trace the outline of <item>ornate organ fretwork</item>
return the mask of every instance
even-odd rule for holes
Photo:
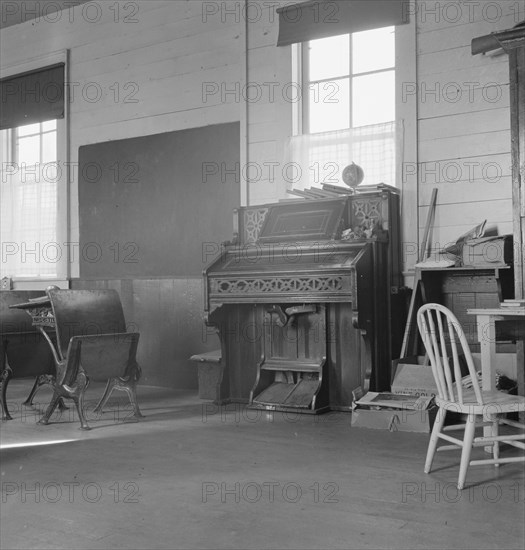
[[[253,243],[257,241],[266,215],[268,211],[268,208],[260,208],[256,209],[246,209],[244,212],[244,243]]]

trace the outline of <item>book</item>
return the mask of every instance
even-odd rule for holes
[[[322,186],[323,190],[334,192],[341,195],[349,195],[353,194],[353,189],[336,185],[330,184],[323,184]]]
[[[525,299],[507,299],[500,303],[500,307],[518,308],[525,307]]]
[[[381,408],[408,410],[423,410],[427,408],[433,398],[432,396],[420,396],[409,394],[396,394],[385,392],[368,392],[363,396],[353,402],[360,407],[369,407],[375,409],[383,409]]]

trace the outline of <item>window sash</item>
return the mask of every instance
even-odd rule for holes
[[[18,163],[16,156],[16,130],[3,130],[2,135],[2,164],[0,171],[1,200],[0,209],[0,238],[2,261],[0,268],[0,277],[7,276],[15,281],[35,281],[42,280],[65,281],[68,276],[70,246],[67,242],[67,229],[65,216],[67,177],[61,144],[64,138],[65,124],[64,120],[58,120],[56,129],[50,133],[55,133],[57,149],[55,162],[39,163],[32,165]],[[40,155],[44,152],[40,143]],[[50,134],[48,130],[39,135]]]
[[[348,128],[354,128],[353,112],[354,102],[354,92],[353,85],[356,77],[387,73],[393,70],[395,75],[396,65],[386,67],[376,70],[358,72],[354,71],[353,60],[353,45],[351,32],[348,36],[349,48],[348,73],[330,78],[326,78],[315,80],[310,80],[310,48],[309,41],[301,44],[300,67],[300,78],[303,91],[302,100],[299,102],[301,110],[301,125],[302,133],[311,133],[310,90],[312,86],[320,84],[341,81],[348,78],[349,96],[349,113]],[[395,88],[393,92],[395,95]]]

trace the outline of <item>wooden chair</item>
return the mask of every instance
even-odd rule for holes
[[[44,415],[38,423],[47,425],[61,397],[72,399],[76,405],[82,429],[90,429],[84,413],[84,396],[90,380],[107,382],[104,393],[94,412],[101,412],[114,389],[125,391],[129,396],[136,418],[141,417],[136,395],[136,385],[142,373],[136,359],[139,333],[126,333],[124,316],[119,295],[115,290],[47,290],[55,319],[57,338],[57,349],[53,352],[57,371],[53,397]]]
[[[2,410],[2,420],[12,420],[7,404],[7,388],[11,378],[37,377],[29,395],[23,404],[28,406],[33,404],[33,399],[38,389],[45,384],[53,384],[55,371],[52,353],[45,339],[32,324],[31,318],[25,311],[14,309],[8,309],[10,305],[26,302],[30,299],[42,296],[42,292],[38,291],[0,291],[0,399]]]
[[[438,390],[435,400],[439,408],[430,438],[424,470],[426,474],[430,472],[436,450],[452,450],[458,447],[462,448],[458,482],[457,486],[459,490],[464,488],[468,465],[492,464],[499,466],[498,464],[525,461],[525,456],[500,458],[499,453],[499,443],[505,443],[525,450],[525,433],[510,435],[499,435],[499,425],[504,424],[524,431],[525,425],[505,418],[506,413],[525,411],[525,397],[511,395],[498,391],[485,392],[481,391],[469,346],[459,321],[450,310],[440,304],[430,303],[421,307],[417,314],[418,327],[427,353]],[[470,460],[472,446],[487,446],[492,445],[493,459]],[[466,423],[443,427],[447,411],[452,411],[466,416]],[[468,377],[462,378],[458,348],[458,341],[468,368]],[[490,436],[482,437],[475,437],[475,427],[488,425],[492,427]],[[464,436],[462,440],[443,432],[464,429]],[[436,447],[440,438],[453,444]]]

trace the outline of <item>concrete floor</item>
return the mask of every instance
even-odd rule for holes
[[[472,467],[467,475],[468,488],[459,495],[455,488],[459,457],[458,453],[440,453],[435,460],[436,470],[427,476],[422,472],[428,437],[424,434],[382,431],[351,427],[348,413],[332,413],[318,417],[260,413],[235,405],[221,408],[199,400],[195,393],[140,386],[139,398],[145,419],[131,423],[125,397],[110,402],[110,410],[100,417],[89,414],[92,431],[81,432],[74,408],[47,427],[34,424],[50,396],[48,389],[37,395],[37,410],[18,405],[28,393],[31,381],[12,380],[7,394],[14,420],[2,423],[0,463],[2,495],[0,506],[0,548],[104,549],[108,548],[181,549],[263,548],[268,549],[331,548],[524,548],[525,476],[523,464]],[[95,385],[88,390],[88,410],[103,388]]]

